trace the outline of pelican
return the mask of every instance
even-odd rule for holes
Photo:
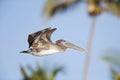
[[[56,43],[53,43],[51,40],[51,36],[54,31],[58,29],[57,28],[53,28],[49,27],[49,28],[44,29],[33,33],[28,35],[28,39],[29,49],[25,51],[21,51],[20,53],[26,53],[31,54],[35,56],[40,56],[51,55],[52,54],[65,52],[68,48],[70,48],[80,51],[86,51],[86,49],[82,48],[71,43],[63,39],[57,40]]]

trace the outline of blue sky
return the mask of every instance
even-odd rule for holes
[[[28,34],[43,29],[47,27],[56,27],[57,31],[52,35],[52,40],[55,41],[59,39],[64,39],[73,43],[81,47],[87,48],[88,38],[89,40],[90,26],[92,21],[91,17],[89,17],[86,11],[86,6],[85,4],[81,4],[75,8],[72,9],[62,14],[57,14],[54,18],[47,22],[44,22],[42,18],[42,11],[45,1],[37,0],[0,0],[0,37],[1,35],[0,44],[0,75],[0,80],[21,80],[22,76],[20,70],[20,65],[26,66],[29,64],[33,66],[34,69],[36,66],[36,62],[40,63],[41,66],[47,69],[51,69],[56,66],[61,66],[62,64],[65,68],[65,73],[60,73],[56,78],[56,80],[82,80],[83,78],[84,69],[85,65],[85,58],[87,54],[77,51],[70,49],[63,53],[60,53],[55,55],[40,57],[38,57],[26,54],[20,54],[19,52],[28,48],[27,38]],[[120,19],[113,15],[109,13],[102,13],[101,15],[97,17],[94,41],[93,44],[93,51],[90,68],[89,75],[89,80],[110,80],[109,71],[109,69],[108,64],[101,60],[101,56],[105,54],[105,50],[110,48],[119,49],[120,49],[120,43],[119,45],[120,37]]]

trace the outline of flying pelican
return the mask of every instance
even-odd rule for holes
[[[56,29],[57,28],[53,28],[53,30],[50,26],[50,28],[47,28],[40,31],[38,31],[34,33],[28,35],[28,37],[29,49],[25,51],[21,51],[20,53],[26,53],[31,54],[35,56],[41,56],[53,54],[57,53],[64,52],[68,49],[66,48],[70,48],[81,51],[86,51],[86,49],[79,47],[63,39],[57,40],[56,43],[53,43],[50,38],[52,34]]]

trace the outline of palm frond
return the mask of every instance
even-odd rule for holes
[[[45,3],[43,14],[44,12],[45,16],[52,17],[53,16],[58,12],[64,11],[69,8],[75,4],[79,3],[81,0],[47,0],[46,5]]]
[[[37,68],[35,71],[29,64],[27,67],[30,71],[32,74],[29,76],[27,75],[26,70],[25,68],[21,66],[21,71],[23,75],[24,79],[23,77],[23,80],[54,80],[55,76],[61,71],[63,71],[63,67],[61,67],[53,69],[53,70],[54,71],[50,72],[50,76],[47,76],[46,73],[45,69],[44,69],[38,64],[37,63]]]
[[[100,4],[102,2],[99,0],[87,0],[87,6],[88,14],[91,16],[96,16],[102,12],[102,8]]]
[[[49,77],[49,80],[54,80],[55,76],[60,72],[65,70],[62,70],[65,68],[62,67],[57,67],[59,68],[55,68],[51,73]]]
[[[115,65],[120,66],[120,60],[118,56],[116,55],[111,55],[113,56],[109,55],[105,55],[107,56],[103,56],[102,58],[105,62],[106,61],[111,64]]]
[[[104,1],[109,12],[110,12],[119,17],[120,17],[120,0],[104,0]]]
[[[37,73],[41,78],[41,80],[46,80],[46,73],[38,63],[37,64]]]
[[[21,68],[22,75],[24,76],[24,80],[28,80],[29,78],[26,72],[26,70],[23,66],[19,67]]]
[[[116,74],[115,76],[115,80],[120,80],[120,74]]]

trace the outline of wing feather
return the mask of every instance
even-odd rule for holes
[[[52,33],[56,30],[58,29],[56,28],[52,28],[54,29],[49,29],[51,30],[47,31],[47,35],[46,36],[50,43],[51,42],[52,44],[51,37]]]
[[[48,28],[44,29],[40,31],[38,31],[34,33],[28,35],[28,37],[29,49],[31,47],[33,43],[35,43],[39,41],[43,35],[44,34],[46,34],[44,33],[50,29],[51,28]]]

